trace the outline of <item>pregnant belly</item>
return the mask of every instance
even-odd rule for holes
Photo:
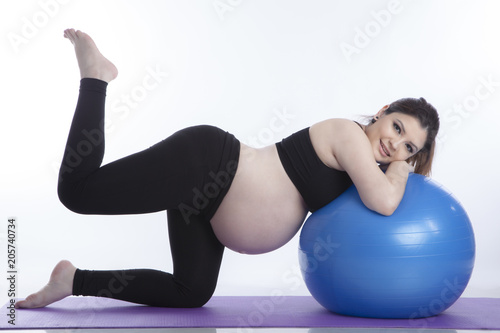
[[[255,149],[242,145],[238,169],[230,189],[218,209],[211,222],[214,231],[219,240],[227,247],[240,253],[255,254],[268,252],[276,249],[287,243],[299,230],[307,214],[307,210],[301,196],[291,182],[281,164],[275,146],[271,146],[260,149]]]
[[[246,205],[240,205],[239,209],[233,210],[233,214],[226,214],[224,218],[212,220],[212,227],[218,239],[227,247],[238,252],[248,254],[256,254],[270,252],[282,246],[292,239],[300,228],[304,220],[304,213],[297,213],[294,217],[289,214],[283,218],[278,210],[259,205],[248,204]]]

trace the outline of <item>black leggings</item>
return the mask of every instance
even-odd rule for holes
[[[169,236],[173,262],[173,274],[147,269],[108,271],[76,270],[73,285],[73,295],[108,297],[146,305],[169,307],[198,307],[204,305],[211,297],[215,289],[224,249],[213,232],[210,221],[230,186],[236,170],[240,146],[234,136],[215,127],[207,126],[191,127],[177,132],[161,142],[143,151],[121,159],[101,167],[104,154],[104,109],[107,83],[96,79],[81,79],[80,93],[59,175],[58,194],[61,201],[68,209],[81,214],[136,214],[167,210]]]

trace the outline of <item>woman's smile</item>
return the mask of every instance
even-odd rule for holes
[[[383,157],[390,157],[390,153],[388,149],[382,141],[383,140],[380,140],[380,144],[379,148],[380,152]]]

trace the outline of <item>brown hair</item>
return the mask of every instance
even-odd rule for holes
[[[423,148],[417,153],[408,159],[407,160],[408,163],[414,166],[415,170],[414,172],[422,175],[429,176],[431,172],[432,163],[436,144],[435,141],[440,125],[439,116],[437,110],[423,98],[403,98],[391,103],[385,111],[386,114],[397,112],[412,116],[419,120],[421,125],[427,132],[427,138]]]

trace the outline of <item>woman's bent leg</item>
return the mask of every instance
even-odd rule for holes
[[[174,268],[173,274],[155,270],[142,269],[104,271],[94,271],[76,270],[73,286],[73,294],[78,295],[107,297],[146,305],[166,307],[199,307],[205,304],[211,297],[215,289],[223,255],[224,247],[217,239],[213,232],[209,221],[202,218],[196,218],[190,219],[190,223],[186,223],[181,213],[177,210],[168,210],[168,216],[169,236]]]
[[[231,162],[237,161],[238,143],[231,139],[222,131],[207,127],[196,127],[180,131],[150,148],[101,167],[104,151],[104,135],[103,131],[105,82],[83,79],[81,85],[80,96],[71,129],[60,173],[59,194],[61,201],[71,210],[85,214],[130,214],[151,212],[167,209],[170,241],[174,266],[174,274],[148,269],[109,271],[91,271],[79,270],[75,273],[73,283],[73,295],[104,296],[146,305],[173,307],[196,307],[205,304],[214,292],[222,258],[224,247],[216,238],[205,210],[192,203],[197,194],[196,189],[204,190],[208,181],[211,189],[216,185],[221,187],[216,193],[222,193],[223,186],[230,186],[229,178],[222,184],[209,175],[219,175],[219,168],[227,169],[226,163],[220,162],[226,143],[231,141],[231,157],[226,157]],[[188,220],[178,208],[192,205],[201,210],[199,214],[190,214]],[[206,193],[213,201],[218,199],[210,193]]]
[[[161,142],[145,150],[118,160],[101,167],[104,154],[104,109],[106,89],[107,84],[103,81],[92,79],[82,79],[79,97],[73,121],[71,126],[59,175],[58,194],[61,201],[68,209],[81,214],[134,214],[155,212],[178,207],[182,200],[192,197],[192,189],[200,179],[199,169],[204,167],[204,161],[190,161],[198,152],[191,150],[203,145],[203,139],[191,139],[190,135],[178,132]]]
[[[42,307],[71,294],[105,296],[143,304],[174,307],[195,307],[203,305],[212,295],[216,285],[224,248],[215,236],[209,220],[229,187],[236,168],[239,154],[239,144],[235,138],[213,128],[199,127],[177,133],[148,149],[101,167],[104,154],[104,111],[107,81],[117,75],[109,69],[106,77],[82,75],[79,99],[70,131],[60,171],[58,194],[63,204],[71,210],[84,214],[134,214],[168,210],[169,228],[174,268],[173,274],[153,270],[91,271],[77,270],[70,262],[62,261],[56,266],[46,287],[16,305],[27,308]],[[81,37],[88,37],[69,30],[68,35],[77,50],[77,56],[85,50]],[[182,207],[189,207],[187,218],[178,210]],[[200,190],[204,191],[203,204],[199,203]],[[81,54],[78,63],[86,63]]]

